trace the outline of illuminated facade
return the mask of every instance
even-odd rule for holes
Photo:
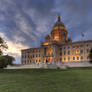
[[[40,63],[50,63],[65,62],[86,62],[90,59],[88,57],[91,47],[92,49],[92,40],[85,41],[73,42],[72,42],[71,38],[68,38],[67,35],[68,33],[65,26],[64,25],[61,21],[60,15],[59,17],[58,15],[58,19],[57,21],[53,27],[50,35],[47,35],[45,38],[46,41],[42,43],[41,42],[41,47],[37,48],[33,48],[27,49],[21,51],[22,54],[21,59],[22,64]]]

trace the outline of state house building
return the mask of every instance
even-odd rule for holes
[[[51,34],[46,36],[45,38],[45,42],[41,43],[41,47],[37,48],[32,48],[21,50],[21,63],[24,64],[40,63],[49,63],[64,62],[62,63],[67,62],[85,62],[89,61],[89,57],[88,57],[90,50],[92,47],[92,40],[83,41],[73,42],[72,42],[71,38],[69,38],[67,37],[68,33],[65,26],[61,20],[60,16],[58,16],[58,20],[57,21],[54,25],[51,31]]]

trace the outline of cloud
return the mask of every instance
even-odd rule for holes
[[[26,49],[30,47],[27,45],[22,44],[18,42],[17,43],[17,39],[16,40],[15,42],[7,38],[7,37],[4,33],[0,32],[0,37],[1,37],[7,42],[8,48],[8,49],[4,51],[4,54],[7,54],[15,57],[16,58],[21,56],[21,51],[22,49]],[[21,41],[21,37],[18,38],[19,40],[20,41]],[[23,41],[23,40],[22,39],[22,41]],[[20,62],[20,61],[19,60],[19,62]]]

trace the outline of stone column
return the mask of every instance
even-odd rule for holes
[[[56,58],[56,46],[53,46],[53,63],[55,64],[57,59]]]

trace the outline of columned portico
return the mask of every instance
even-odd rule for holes
[[[55,64],[57,61],[57,49],[56,45],[52,45],[52,46],[45,47],[44,50],[43,63],[50,63]],[[48,49],[49,48],[51,49]]]

